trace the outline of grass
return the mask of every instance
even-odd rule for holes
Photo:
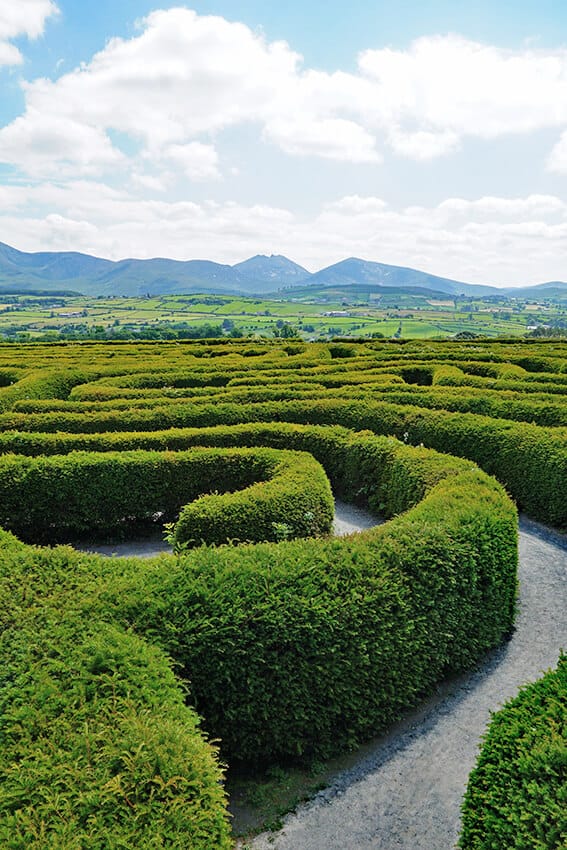
[[[311,798],[329,783],[329,767],[318,762],[307,768],[287,768],[279,766],[272,766],[262,773],[247,774],[229,770],[226,785],[230,802],[229,807],[232,817],[232,828],[235,838],[250,836],[266,830],[273,831],[280,829],[285,815],[296,809],[299,804]]]

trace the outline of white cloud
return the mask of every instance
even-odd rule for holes
[[[183,145],[175,144],[165,147],[161,153],[162,158],[185,173],[187,177],[193,180],[215,179],[221,176],[218,167],[218,154],[213,146],[194,141]]]
[[[376,98],[369,120],[379,126],[389,126],[394,129],[390,140],[396,150],[398,133],[406,130],[455,135],[456,139],[471,135],[487,139],[511,133],[527,133],[546,127],[561,127],[567,123],[567,49],[558,49],[551,51],[528,49],[513,51],[473,42],[455,35],[418,38],[405,52],[386,49],[364,51],[359,58],[360,73],[374,86]]]
[[[13,45],[8,42],[19,36],[26,36],[33,39],[43,34],[46,19],[59,11],[53,0],[4,0],[0,5],[0,65],[17,65],[22,63],[23,59],[21,52]]]
[[[349,161],[355,163],[374,163],[381,162],[382,158],[375,148],[375,138],[363,128],[352,121],[336,118],[314,119],[308,115],[289,117],[285,116],[273,119],[266,125],[265,136],[275,142],[287,153],[295,155],[314,155],[339,161]]]
[[[147,157],[158,160],[165,155],[178,160],[182,170],[198,176],[218,176],[216,156],[208,139],[212,133],[245,121],[255,121],[272,110],[274,95],[294,74],[299,57],[283,42],[268,43],[242,24],[230,23],[219,17],[200,17],[190,10],[178,8],[154,12],[145,19],[141,34],[131,39],[112,39],[91,61],[56,80],[39,79],[25,85],[26,113],[18,119],[20,136],[17,148],[3,143],[3,138],[13,133],[13,124],[0,131],[0,150],[3,160],[28,169],[31,149],[36,154],[43,119],[63,123],[71,121],[97,132],[100,141],[106,137],[103,147],[93,148],[92,155],[96,162],[101,153],[107,161],[108,131],[118,131],[141,143]],[[67,149],[59,151],[50,149],[48,153],[54,163],[67,157]]]
[[[564,131],[556,144],[551,151],[546,164],[549,171],[561,174],[567,174],[567,131]]]
[[[101,129],[75,120],[70,116],[46,113],[35,109],[29,109],[25,117],[20,117],[0,131],[0,160],[10,163],[16,163],[30,175],[41,177],[56,175],[61,177],[65,175],[96,174],[106,168],[124,163],[124,156],[112,146],[110,140]]]
[[[5,66],[17,65],[23,63],[23,58],[21,52],[13,45],[4,41],[0,41],[0,67]]]
[[[382,158],[378,148],[388,145],[395,153],[421,162],[455,152],[467,137],[487,139],[551,128],[567,128],[567,49],[544,50],[527,47],[514,51],[474,42],[455,35],[418,38],[406,50],[376,49],[361,52],[356,73],[316,71],[302,66],[302,58],[284,41],[271,42],[246,26],[217,16],[201,16],[185,7],[154,11],[141,21],[135,38],[114,38],[88,62],[53,81],[41,78],[24,84],[26,112],[0,132],[0,158],[23,169],[54,171],[61,161],[68,168],[75,160],[80,173],[128,165],[111,143],[114,132],[129,137],[138,154],[129,154],[130,173],[155,179],[152,169],[172,168],[192,180],[217,179],[222,172],[215,141],[225,129],[245,124],[256,125],[261,136],[291,156],[319,156],[340,162],[379,163]],[[22,0],[17,4],[3,3],[8,8],[25,6],[30,20],[18,12],[0,22],[0,55],[10,62],[8,36],[17,32],[39,33],[48,14],[56,10],[51,0]],[[564,136],[550,156],[549,167],[556,171],[567,171],[567,143]],[[67,127],[71,139],[84,138],[82,145],[67,144]]]
[[[458,149],[459,145],[459,136],[452,131],[431,132],[423,130],[408,132],[393,126],[389,131],[389,142],[396,152],[414,160],[423,161],[432,159],[442,155],[450,153]]]
[[[140,187],[155,192],[165,192],[170,186],[173,181],[173,174],[167,172],[163,172],[159,175],[142,173],[134,171],[131,178],[134,187]]]
[[[534,194],[524,198],[504,198],[488,196],[472,201],[456,198],[451,198],[444,201],[438,206],[440,211],[476,219],[487,220],[495,218],[510,219],[517,218],[550,217],[567,214],[567,204],[555,196]]]

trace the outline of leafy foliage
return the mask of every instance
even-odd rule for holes
[[[459,846],[465,850],[488,850],[495,847],[528,848],[535,850],[559,850],[567,844],[567,656],[561,656],[557,670],[549,672],[539,681],[522,689],[519,695],[493,716],[476,767],[470,777],[463,808],[463,828]]]
[[[79,555],[69,548],[35,549],[0,529],[0,582],[3,667],[0,671],[0,843],[8,847],[43,849],[150,847],[224,848],[229,840],[218,756],[196,720],[219,745],[224,758],[253,764],[322,758],[381,729],[449,673],[467,668],[510,633],[514,616],[517,552],[516,510],[503,486],[531,516],[567,527],[567,460],[564,394],[567,387],[567,349],[563,343],[485,343],[474,340],[448,345],[335,340],[331,345],[228,340],[201,342],[0,346],[0,523],[31,540],[56,538],[61,532],[127,531],[131,522],[171,519],[182,509],[177,555],[145,561]],[[382,526],[345,539],[291,539],[328,531],[332,502],[326,475],[336,494],[394,519]],[[538,790],[543,812],[554,781],[555,749],[542,744]],[[527,783],[512,800],[504,818],[513,821],[532,785]],[[505,727],[501,738],[521,738],[529,716],[521,711],[517,727]],[[280,542],[234,545],[238,541],[268,538]],[[544,730],[535,724],[532,754]],[[499,766],[514,755],[507,742]],[[189,541],[213,543],[186,550]]]

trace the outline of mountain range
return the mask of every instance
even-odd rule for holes
[[[258,255],[232,266],[205,260],[182,261],[160,258],[143,260],[129,259],[114,261],[76,252],[49,252],[25,253],[0,242],[0,292],[20,292],[65,290],[92,296],[134,296],[193,293],[206,293],[292,297],[296,288],[319,290],[328,288],[346,293],[357,287],[380,293],[380,289],[428,290],[429,297],[462,295],[472,297],[500,296],[526,298],[567,298],[567,283],[559,281],[549,282],[527,287],[505,289],[488,285],[470,284],[429,274],[415,269],[350,258],[313,273],[281,255]]]

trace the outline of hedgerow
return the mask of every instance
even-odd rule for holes
[[[330,530],[333,511],[329,484],[320,465],[309,455],[263,449],[216,449],[195,448],[184,452],[117,452],[97,453],[75,452],[61,456],[20,457],[12,455],[0,455],[0,525],[28,540],[53,541],[91,534],[127,533],[129,526],[160,520],[173,520],[187,502],[192,502],[182,511],[174,533],[176,544],[208,542],[217,544],[234,538],[242,541],[278,539],[272,525],[282,516],[288,517],[290,536],[323,534]],[[239,491],[216,496],[206,495],[212,491]]]
[[[215,424],[236,424],[248,421],[288,421],[314,424],[331,423],[351,428],[367,428],[377,433],[393,434],[413,444],[421,444],[473,460],[504,483],[521,508],[536,519],[545,520],[559,527],[567,527],[567,453],[565,431],[543,428],[526,423],[517,423],[469,414],[434,411],[414,407],[362,400],[355,402],[339,399],[307,400],[249,404],[219,403],[215,405],[173,404],[155,409],[97,413],[87,418],[79,414],[5,414],[0,417],[0,427],[50,432],[94,433],[102,431],[148,431],[184,427],[208,427]]]
[[[3,555],[0,578],[1,606],[0,731],[0,846],[14,850],[62,850],[83,847],[116,850],[127,847],[205,850],[231,847],[221,772],[215,748],[203,737],[195,711],[185,705],[183,693],[164,653],[130,632],[93,618],[88,610],[79,613],[70,593],[70,570],[77,580],[82,570],[68,558],[70,550],[34,550],[3,538]]]
[[[110,584],[102,593],[103,608],[158,640],[176,660],[191,683],[192,698],[206,719],[206,728],[220,740],[229,759],[253,762],[302,756],[322,757],[353,743],[394,718],[445,673],[469,666],[473,659],[500,640],[511,627],[515,595],[516,535],[514,510],[499,487],[465,463],[451,459],[444,470],[441,456],[364,434],[335,444],[334,475],[342,474],[344,491],[366,490],[373,502],[390,501],[390,510],[407,509],[419,496],[416,484],[428,495],[415,507],[387,525],[349,541],[305,542],[199,550],[173,570],[149,572],[140,585],[129,577]]]
[[[78,554],[69,548],[34,549],[1,530],[5,667],[0,674],[0,771],[0,842],[15,848],[225,847],[228,829],[215,739],[228,763],[323,758],[382,729],[447,674],[466,669],[511,632],[515,608],[517,548],[516,511],[502,484],[525,511],[559,526],[566,525],[567,428],[494,417],[495,412],[562,420],[563,404],[551,381],[565,375],[566,346],[528,348],[523,344],[337,343],[313,345],[224,340],[217,342],[58,346],[56,371],[50,346],[26,346],[24,358],[0,345],[0,368],[18,380],[0,388],[0,478],[4,483],[0,522],[31,540],[55,538],[61,530],[129,532],[129,520],[173,519],[184,504],[187,527],[178,541],[179,554],[152,560],[112,560]],[[284,539],[326,531],[330,517],[329,485],[316,461],[321,463],[336,494],[394,519],[370,531],[342,539]],[[492,415],[424,408],[421,404],[483,408]],[[265,540],[273,532],[279,543],[217,545],[222,539]],[[190,465],[189,456],[214,459],[209,466]],[[265,492],[272,510],[262,515]],[[185,553],[184,545],[209,541]],[[195,710],[208,737],[199,732]]]
[[[403,509],[416,502],[416,482],[430,495],[391,525],[349,541],[283,543],[275,546],[204,548],[171,564],[167,558],[146,569],[138,561],[120,571],[92,566],[92,591],[84,575],[81,593],[69,562],[70,628],[78,646],[73,619],[86,610],[93,625],[100,619],[133,628],[167,650],[191,682],[191,700],[203,714],[208,732],[221,736],[223,750],[228,757],[255,762],[278,757],[319,756],[350,744],[394,718],[446,672],[465,666],[510,629],[515,595],[515,514],[500,487],[461,461],[444,458],[382,438],[306,428],[307,438],[331,459],[334,478],[342,477],[345,493],[361,487],[374,500],[391,500]],[[54,829],[64,829],[53,801],[43,811]],[[52,645],[58,658],[67,657],[55,630]],[[65,687],[58,685],[59,701],[74,703]],[[43,777],[58,767],[49,759]],[[16,666],[28,670],[29,662],[16,659]]]
[[[557,669],[549,672],[540,680],[523,688],[518,695],[493,716],[475,768],[471,774],[463,806],[463,825],[459,846],[465,850],[489,850],[493,848],[532,848],[536,850],[559,850],[567,845],[567,656],[562,656]]]

